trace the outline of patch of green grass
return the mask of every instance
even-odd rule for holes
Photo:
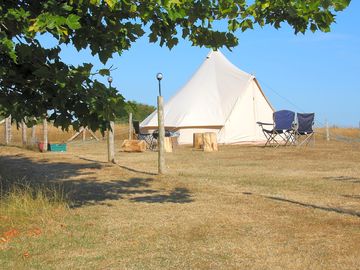
[[[64,194],[60,188],[41,186],[31,186],[30,184],[20,181],[16,183],[10,183],[2,179],[1,180],[0,207],[0,261],[2,266],[6,269],[19,269],[19,264],[25,263],[32,254],[38,241],[43,241],[45,234],[50,234],[56,228],[55,224],[63,224],[68,209]],[[24,264],[21,268],[26,268]]]
[[[32,186],[27,183],[16,183],[10,184],[2,181],[3,187],[0,199],[0,261],[1,269],[58,269],[60,258],[71,256],[73,264],[70,268],[87,263],[87,252],[92,249],[98,240],[97,236],[98,232],[94,223],[88,221],[87,217],[76,214],[76,210],[70,210],[68,202],[62,188],[58,187],[49,187],[44,185]]]
[[[0,212],[1,214],[0,233],[3,233],[7,230],[13,228],[23,229],[33,225],[40,226],[45,225],[59,213],[63,213],[68,207],[68,205],[63,190],[59,187],[48,187],[44,185],[32,186],[28,183],[24,182],[10,183],[2,181],[2,189],[0,195]]]

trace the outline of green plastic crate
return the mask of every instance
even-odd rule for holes
[[[62,144],[50,144],[48,145],[49,149],[49,151],[56,152],[66,152],[66,144],[64,143]]]

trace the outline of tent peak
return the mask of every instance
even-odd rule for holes
[[[250,79],[254,79],[255,78],[255,74],[251,74],[244,71],[240,69],[232,63],[229,60],[219,49],[217,50],[210,50],[204,62],[211,62],[215,65],[217,66],[220,65],[224,68],[224,67],[234,69],[232,70],[236,70],[236,72],[239,72],[246,76]]]
[[[211,49],[206,57],[208,59],[212,57],[212,55],[216,54],[223,55],[219,49],[213,50],[215,49]]]

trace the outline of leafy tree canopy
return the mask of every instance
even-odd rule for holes
[[[11,114],[17,122],[27,117],[30,126],[32,117],[40,118],[51,112],[50,118],[56,125],[66,129],[69,125],[89,127],[93,130],[99,128],[103,130],[108,127],[108,121],[124,113],[125,103],[124,99],[114,88],[110,89],[92,77],[94,73],[92,65],[88,63],[78,66],[67,65],[59,56],[62,44],[72,45],[78,50],[88,49],[104,63],[115,53],[121,54],[124,50],[128,50],[135,41],[146,34],[151,42],[170,48],[178,44],[179,39],[187,39],[195,46],[203,46],[214,48],[225,46],[229,49],[237,45],[238,40],[235,34],[236,30],[245,31],[257,25],[262,26],[269,24],[278,29],[285,22],[294,29],[295,33],[318,30],[328,32],[337,12],[343,10],[349,5],[351,0],[161,0],[0,0],[0,112],[4,115]],[[45,48],[38,38],[45,33],[50,34],[59,44],[53,48]],[[216,21],[227,21],[227,29],[216,29]],[[103,69],[96,72],[103,76],[109,75],[109,70]]]
[[[127,103],[126,110],[127,111],[130,113],[130,111],[133,115],[132,116],[133,120],[142,121],[149,115],[155,111],[157,109],[154,106],[141,103],[134,101],[130,101]],[[117,120],[118,121],[122,123],[128,123],[129,117],[128,119],[128,115],[123,115],[125,116],[118,117]]]

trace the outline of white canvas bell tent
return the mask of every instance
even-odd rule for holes
[[[254,76],[242,71],[235,66],[219,51],[211,51],[208,55],[203,63],[193,76],[164,106],[164,114],[165,130],[176,131],[181,135],[178,138],[178,144],[191,144],[193,141],[193,133],[212,132],[216,132],[218,143],[229,144],[251,142],[260,142],[265,141],[265,137],[256,122],[259,121],[272,123],[272,119],[273,109],[263,92],[258,82]],[[144,120],[140,125],[142,131],[157,130],[158,123],[157,118],[158,118],[156,110]]]

